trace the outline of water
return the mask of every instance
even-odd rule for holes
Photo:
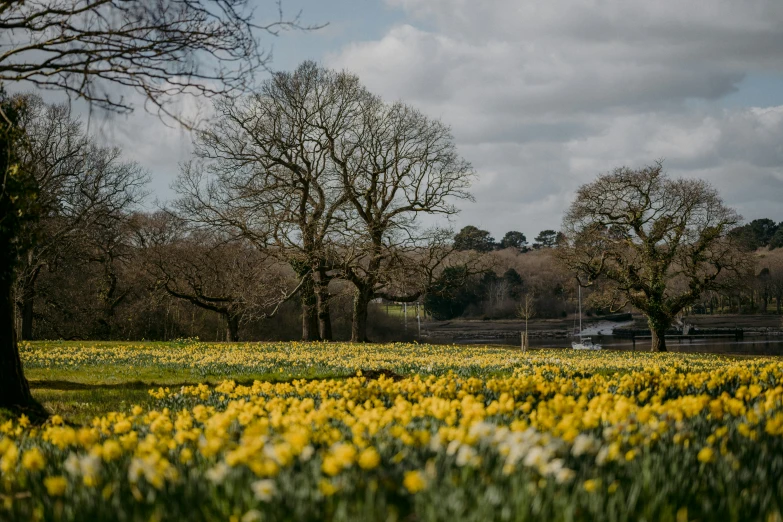
[[[669,352],[726,354],[745,355],[783,355],[783,336],[771,337],[748,337],[738,341],[731,338],[700,338],[695,335],[693,339],[667,339],[667,348]],[[649,351],[652,343],[649,339],[633,341],[625,338],[616,338],[612,336],[591,336],[593,342],[601,344],[604,349],[614,350],[643,351]],[[545,339],[530,339],[531,348],[570,348],[571,339],[559,338]],[[483,340],[477,339],[475,340],[459,340],[458,344],[509,344],[510,339],[501,339]]]

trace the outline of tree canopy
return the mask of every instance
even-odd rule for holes
[[[580,188],[563,221],[564,244],[558,253],[561,260],[577,274],[580,284],[588,287],[602,281],[615,308],[629,304],[646,314],[653,337],[652,350],[665,351],[665,333],[680,310],[696,301],[705,292],[731,284],[733,276],[744,275],[752,264],[750,258],[729,233],[742,219],[734,210],[726,206],[716,191],[706,181],[690,179],[672,179],[664,173],[662,162],[638,169],[619,168]]]
[[[499,245],[501,249],[510,248],[515,248],[519,250],[523,250],[527,246],[527,241],[526,237],[522,232],[516,231],[508,231],[504,236],[501,241]]]
[[[454,249],[460,251],[467,251],[472,250],[478,252],[488,252],[494,250],[495,246],[495,241],[489,231],[483,230],[471,225],[462,228],[454,237]]]

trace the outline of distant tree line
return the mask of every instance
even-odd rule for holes
[[[756,219],[742,226],[737,227],[732,230],[731,234],[742,241],[748,250],[755,250],[767,247],[771,250],[783,247],[783,221],[776,224],[772,219],[765,218]]]
[[[458,318],[511,319],[525,297],[532,298],[539,318],[565,317],[575,311],[576,283],[571,272],[554,261],[563,235],[553,230],[541,230],[531,248],[522,232],[510,231],[497,243],[488,231],[468,225],[452,236],[447,230],[418,229],[415,219],[418,213],[454,213],[446,195],[467,197],[465,179],[414,178],[418,161],[429,169],[447,168],[469,177],[470,166],[454,154],[447,129],[402,106],[387,106],[365,92],[376,118],[384,118],[384,133],[398,124],[412,142],[404,158],[384,150],[381,143],[360,144],[358,138],[345,138],[339,149],[329,136],[295,121],[270,125],[266,120],[313,94],[308,90],[345,82],[358,89],[356,80],[306,64],[295,73],[277,76],[267,84],[270,93],[230,107],[197,140],[197,161],[185,165],[176,186],[180,196],[168,208],[151,212],[143,209],[150,175],[116,148],[99,146],[65,105],[51,105],[32,95],[15,96],[16,117],[27,138],[17,152],[19,164],[32,173],[38,186],[37,219],[20,223],[19,240],[30,244],[18,262],[14,294],[17,323],[22,339],[50,338],[157,339],[197,336],[207,339],[395,339],[402,335],[399,323],[370,301],[421,302],[427,315],[437,320]],[[776,242],[783,229],[771,219],[758,219],[729,232],[757,255],[757,270],[738,284],[705,291],[687,307],[687,313],[780,312],[783,293],[783,251]],[[611,308],[598,301],[596,291],[585,291],[586,314],[608,313]],[[415,150],[420,144],[431,150],[434,142],[443,148],[433,159]],[[362,132],[373,136],[374,118]],[[374,140],[401,140],[393,133]],[[404,164],[406,175],[389,176]],[[377,156],[389,158],[387,166],[377,162]],[[335,93],[321,94],[334,104]],[[364,158],[376,158],[364,168]],[[294,97],[293,87],[304,90]]]
[[[561,234],[545,229],[536,237],[537,248],[528,246],[524,233],[511,230],[497,243],[489,232],[468,225],[451,237],[447,231],[424,230],[414,237],[402,233],[417,230],[402,210],[396,222],[359,199],[342,194],[339,181],[344,179],[337,169],[295,175],[281,167],[257,169],[245,143],[232,143],[245,154],[244,167],[223,151],[213,163],[205,150],[203,162],[185,165],[177,186],[181,196],[169,208],[152,212],[143,210],[150,175],[116,148],[100,147],[64,105],[48,105],[35,95],[16,97],[20,129],[28,136],[25,147],[18,150],[19,163],[34,174],[39,190],[39,219],[22,223],[20,239],[31,244],[19,261],[14,293],[17,320],[22,339],[48,338],[157,339],[196,336],[206,339],[290,339],[307,334],[322,339],[351,339],[356,333],[356,313],[365,314],[365,338],[394,339],[403,335],[399,322],[368,302],[379,297],[389,301],[411,300],[423,303],[426,314],[437,320],[460,318],[511,319],[525,296],[532,296],[539,318],[563,317],[574,313],[576,286],[572,273],[554,261]],[[688,308],[687,313],[756,312],[780,313],[783,296],[783,249],[774,249],[781,227],[771,220],[759,218],[730,232],[756,253],[758,268],[738,285],[704,292]],[[609,313],[609,308],[585,291],[586,314]],[[369,233],[385,224],[391,228],[375,243]],[[199,137],[199,146],[226,136],[212,132]],[[374,174],[368,170],[369,181],[352,180],[366,194]],[[407,199],[392,208],[403,209],[413,204]],[[303,231],[313,234],[307,242],[301,240]]]
[[[536,236],[532,245],[529,244],[524,233],[517,231],[508,231],[498,243],[490,232],[468,224],[460,230],[453,238],[454,248],[459,251],[489,252],[495,250],[500,250],[511,248],[523,252],[545,248],[553,248],[562,238],[562,234],[552,229],[543,230]]]

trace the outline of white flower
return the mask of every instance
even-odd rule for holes
[[[153,483],[158,476],[158,470],[156,465],[158,461],[155,457],[150,455],[143,458],[135,457],[131,462],[128,469],[128,477],[130,482],[137,482],[142,475],[148,482]]]
[[[258,522],[262,519],[262,515],[258,510],[252,509],[243,515],[240,522]]]
[[[128,471],[128,478],[131,483],[136,483],[139,479],[143,472],[143,461],[138,458],[133,458],[129,466]]]
[[[308,444],[308,445],[303,448],[300,454],[300,459],[303,461],[308,461],[313,455],[315,450],[314,450],[313,446]]]
[[[608,455],[609,451],[609,447],[607,446],[603,446],[599,451],[596,457],[596,464],[600,466],[604,465],[606,462]]]
[[[448,444],[447,449],[447,455],[451,456],[455,454],[460,449],[461,443],[457,440],[453,440]]]
[[[493,432],[494,426],[486,422],[478,422],[472,425],[469,430],[469,435],[472,437],[484,438],[488,436]]]
[[[503,426],[496,428],[493,434],[493,442],[496,444],[504,442],[508,438],[510,431],[507,427]]]
[[[503,499],[501,492],[497,487],[491,485],[486,488],[484,496],[489,503],[496,506],[501,504]]]
[[[277,492],[276,483],[270,479],[264,479],[262,480],[256,481],[251,484],[251,488],[254,494],[257,499],[265,502],[269,502]]]
[[[439,433],[436,433],[435,435],[431,437],[429,444],[429,446],[430,450],[434,452],[438,452],[441,450],[442,446],[441,438]]]
[[[477,464],[477,453],[475,449],[470,446],[466,445],[462,445],[457,453],[456,462],[457,466],[464,466],[468,464]]]
[[[227,475],[229,471],[229,466],[224,463],[225,462],[220,462],[210,469],[205,472],[205,477],[214,483],[219,483],[223,481]]]
[[[67,472],[72,475],[77,476],[81,473],[81,469],[79,463],[79,459],[77,455],[72,452],[67,458],[64,463],[64,467]]]
[[[85,455],[79,459],[79,467],[82,474],[86,477],[95,477],[99,475],[101,467],[101,461],[100,457],[93,455]]]
[[[563,468],[563,459],[552,459],[544,468],[544,473],[542,474],[549,475],[557,475]]]
[[[563,468],[556,472],[555,478],[558,484],[561,484],[572,481],[575,476],[575,472],[572,470],[567,468]]]
[[[533,446],[530,450],[525,457],[523,462],[526,467],[536,468],[543,469],[546,465],[548,461],[548,456],[546,451],[542,447],[538,446]]]
[[[588,435],[583,434],[579,434],[574,440],[571,450],[572,455],[577,457],[586,453],[592,453],[596,445],[596,442],[594,438]]]

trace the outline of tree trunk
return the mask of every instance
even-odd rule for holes
[[[651,352],[667,352],[665,337],[665,334],[670,325],[664,321],[658,320],[648,319],[648,323],[651,331],[652,341]]]
[[[351,342],[369,342],[367,335],[367,320],[369,304],[372,298],[372,292],[366,288],[357,288],[355,292],[353,306],[352,329]]]
[[[319,340],[319,331],[317,299],[315,292],[314,281],[311,273],[303,277],[307,278],[301,288],[302,333],[302,341],[315,341]]]
[[[27,380],[24,376],[23,369],[19,354],[16,336],[12,275],[14,269],[7,267],[0,267],[0,403],[0,407],[15,410],[22,410],[36,406],[37,404],[32,397]]]
[[[317,312],[320,338],[325,341],[329,341],[333,340],[332,327],[329,306],[330,295],[328,289],[329,279],[324,268],[320,266],[318,274],[318,280],[316,284]]]
[[[27,257],[28,268],[21,282],[22,294],[21,298],[22,302],[22,316],[21,339],[26,340],[33,340],[34,313],[34,302],[36,293],[35,290],[37,279],[43,266],[39,264],[33,268],[29,268],[34,265],[34,260],[31,252],[28,252]]]
[[[227,324],[227,342],[239,342],[239,318],[235,316],[228,315],[226,316]]]
[[[33,286],[24,285],[22,299],[22,316],[21,339],[24,340],[33,340],[34,306],[35,291]]]

